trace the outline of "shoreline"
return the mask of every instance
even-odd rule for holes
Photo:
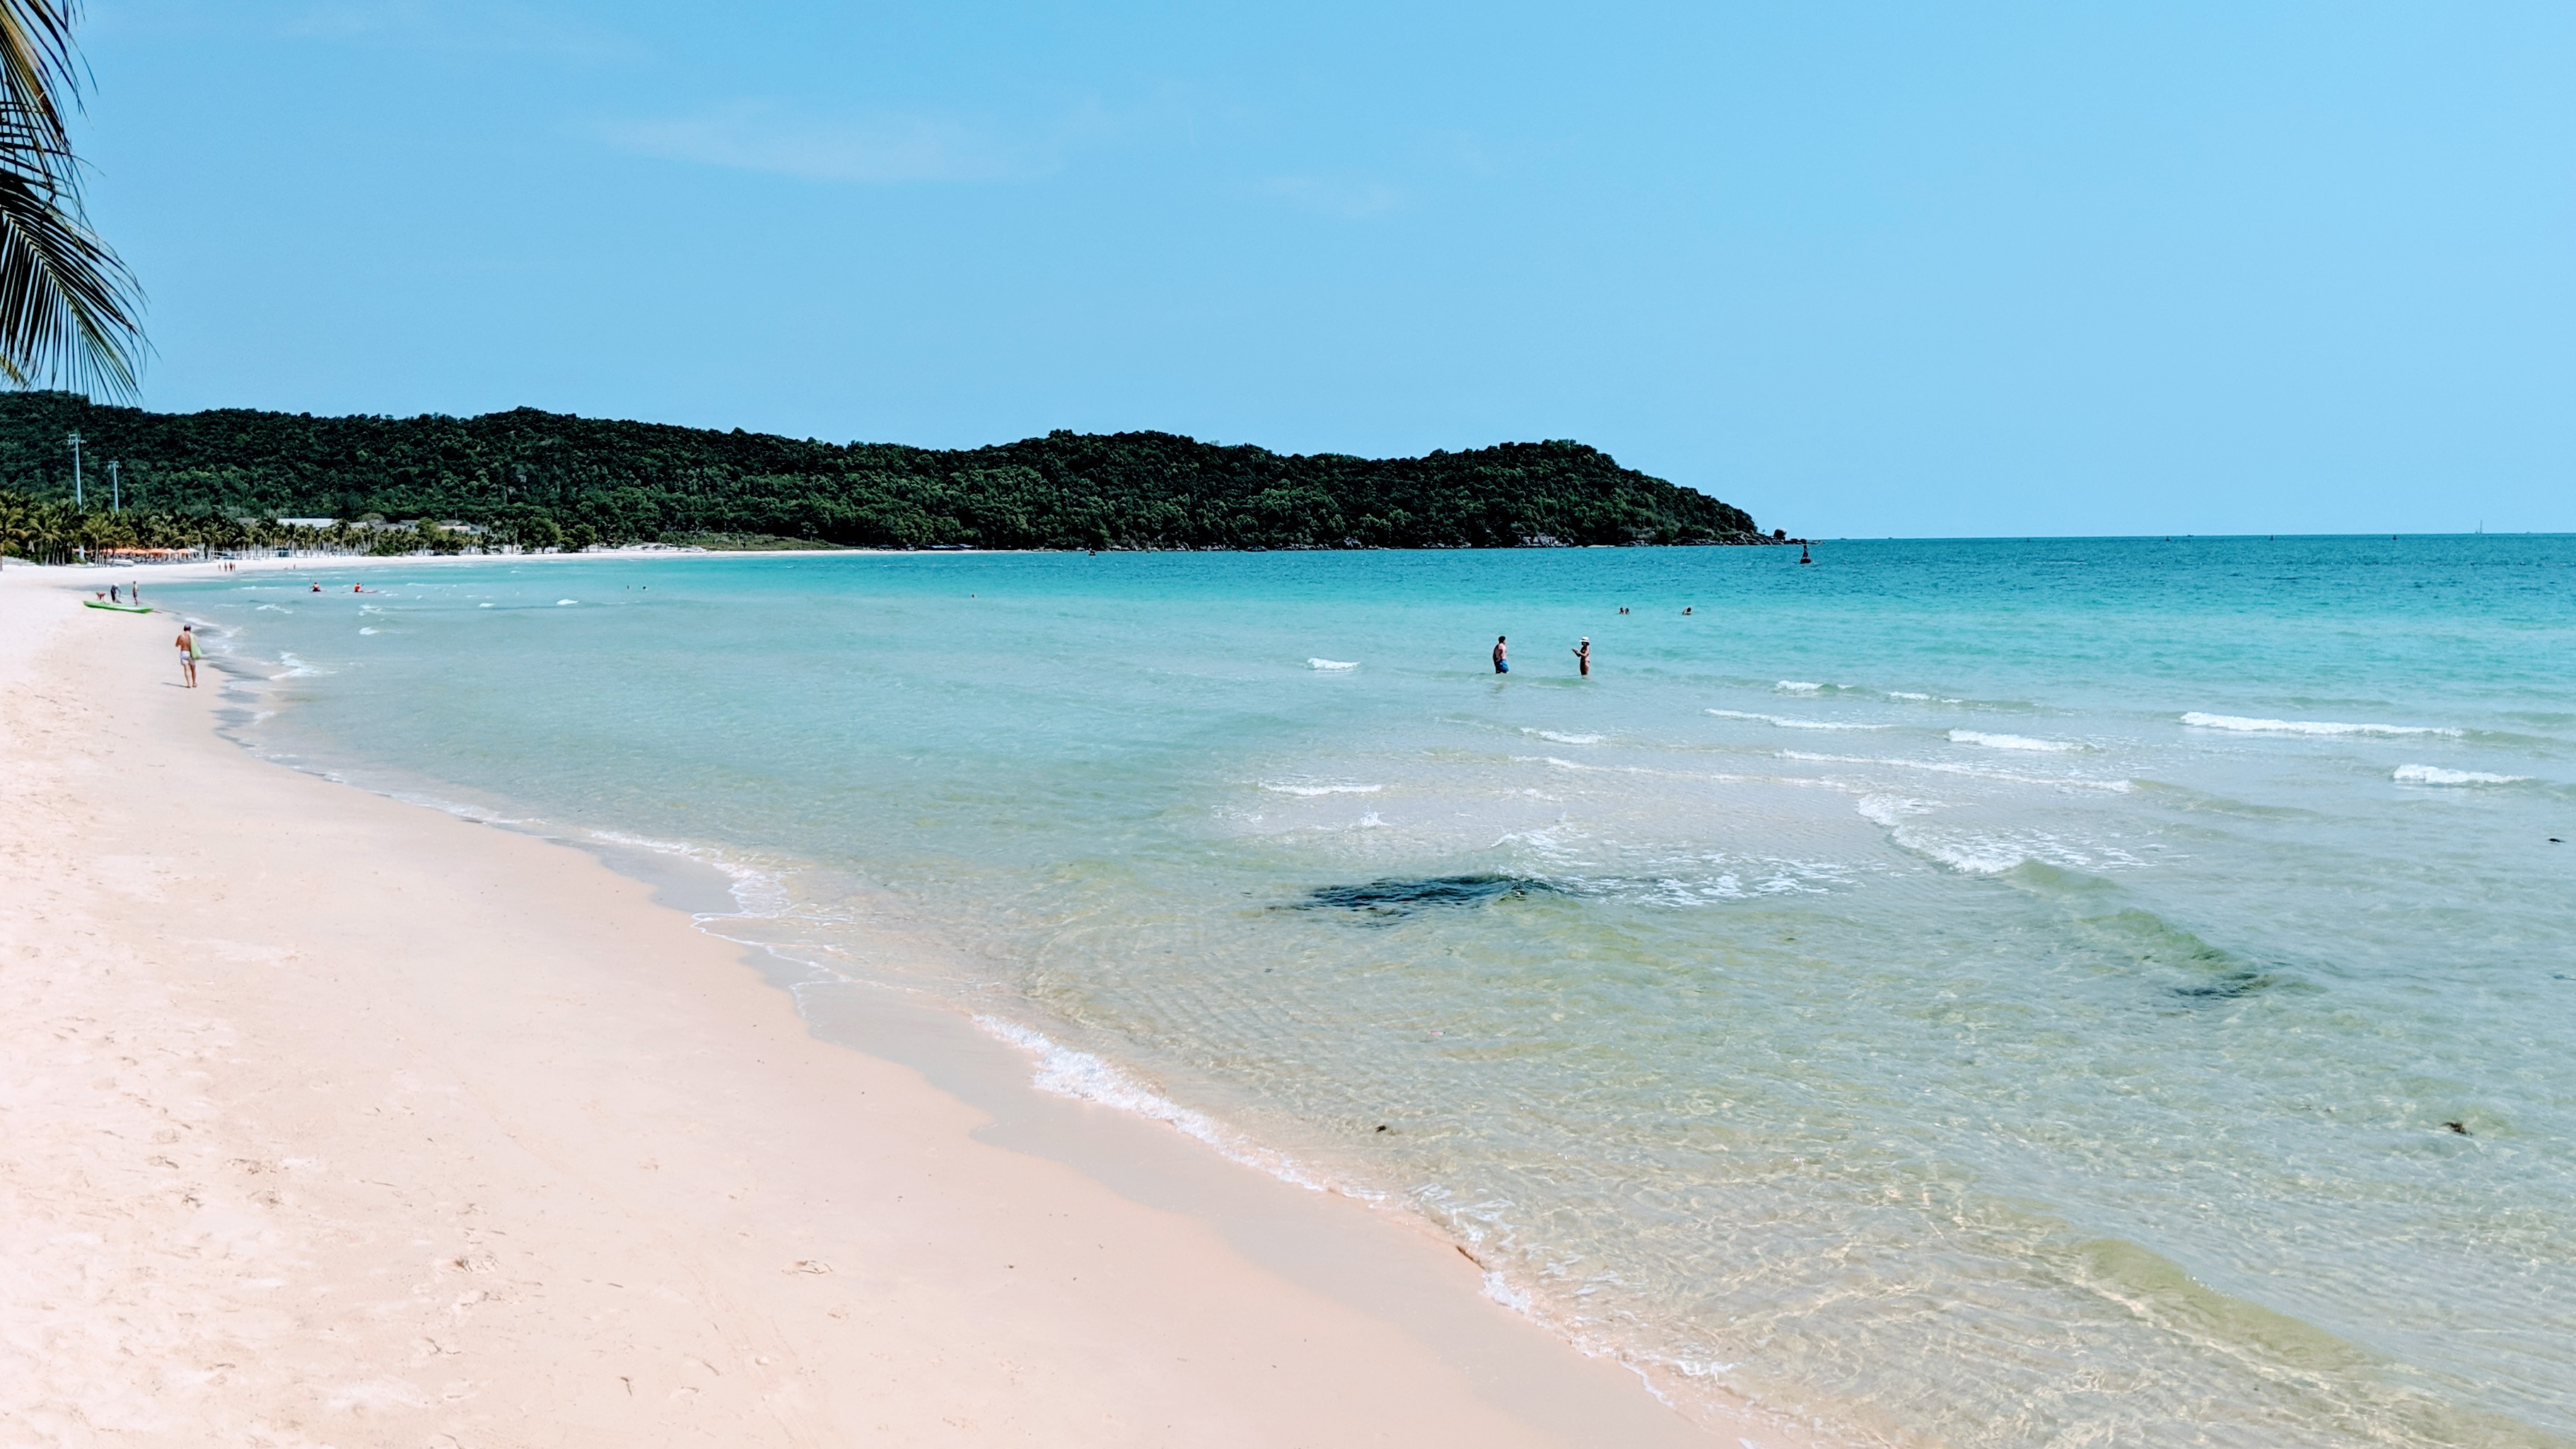
[[[1345,1198],[1302,1191],[1229,1162],[1159,1123],[1037,1090],[1025,1057],[946,1008],[876,999],[825,1024],[797,1011],[779,974],[586,849],[472,823],[260,760],[215,733],[221,692],[171,689],[157,624],[77,607],[98,567],[21,567],[0,588],[10,761],[29,803],[11,819],[10,865],[43,898],[0,946],[10,963],[11,1256],[37,1265],[40,1244],[78,1241],[80,1251],[22,1274],[9,1335],[27,1380],[2,1387],[60,1442],[197,1442],[207,1430],[325,1432],[334,1424],[608,1443],[716,1424],[742,1444],[1004,1432],[1045,1442],[1193,1442],[1798,1443],[1774,1425],[1684,1421],[1624,1371],[1488,1300],[1462,1251]],[[439,560],[247,560],[263,572]],[[212,577],[213,564],[154,565],[154,577]],[[79,1074],[111,1048],[126,1064],[103,1079]],[[243,970],[195,975],[209,955]]]

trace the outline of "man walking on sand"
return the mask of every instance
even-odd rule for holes
[[[181,630],[175,641],[178,650],[186,688],[197,688],[197,662],[200,656],[199,647],[190,624],[183,623]]]
[[[1495,674],[1509,673],[1506,638],[1499,635],[1492,651],[1492,661]]]

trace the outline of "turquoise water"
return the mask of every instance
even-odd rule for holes
[[[543,560],[357,570],[186,587],[257,696],[256,748],[463,809],[696,849],[742,874],[746,917],[719,927],[840,975],[938,992],[1034,1047],[1050,1084],[1173,1117],[1252,1164],[1430,1215],[1476,1251],[1495,1295],[1637,1365],[1676,1400],[1730,1393],[1873,1440],[1964,1445],[2576,1444],[2576,842],[2576,660],[2576,539],[1835,543],[1804,569],[1786,549],[1215,555],[977,555]],[[895,957],[870,945],[893,924],[945,948]],[[1495,634],[1511,635],[1515,672],[1486,667]],[[1567,651],[1588,634],[1598,663],[1585,681]]]

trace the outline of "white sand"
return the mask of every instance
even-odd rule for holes
[[[816,1038],[742,957],[583,852],[415,808],[260,762],[212,732],[219,691],[177,689],[172,617],[82,610],[63,585],[107,576],[9,567],[0,584],[0,1360],[0,1442],[73,1445],[1543,1444],[1794,1443],[1774,1430],[1682,1421],[1616,1366],[1587,1358],[1478,1295],[1478,1273],[1449,1247],[1346,1200],[1275,1185],[1146,1124],[1070,1103],[989,1136],[1095,1134],[1137,1182],[1220,1173],[1231,1219],[1166,1209],[1192,1193],[1099,1175],[973,1136],[988,1118],[909,1068]],[[1294,1251],[1243,1251],[1247,1226],[1266,1222],[1330,1269],[1300,1272]]]

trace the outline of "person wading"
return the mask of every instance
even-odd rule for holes
[[[1507,653],[1507,644],[1505,636],[1498,636],[1497,641],[1492,651],[1492,661],[1495,674],[1509,673]]]
[[[1588,677],[1590,670],[1590,648],[1588,636],[1581,639],[1578,645],[1572,651],[1577,659],[1580,677]]]

